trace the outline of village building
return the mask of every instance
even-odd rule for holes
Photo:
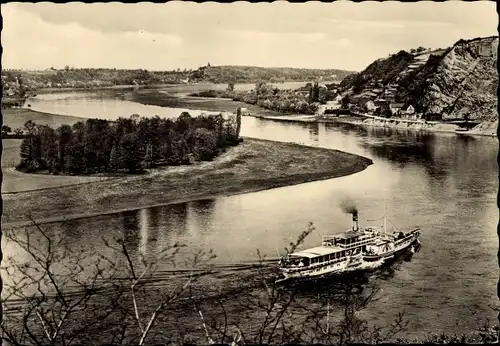
[[[411,104],[407,104],[401,108],[401,112],[407,115],[411,115],[415,113],[415,109],[414,108]]]
[[[376,108],[377,108],[374,102],[375,101],[369,100],[364,104],[364,108],[368,113],[372,113],[375,112]]]
[[[325,86],[326,86],[328,90],[333,91],[339,88],[340,84],[340,83],[333,82],[329,84],[325,84]]]
[[[387,109],[390,103],[389,101],[385,99],[380,98],[375,100],[374,99],[374,104],[379,107],[387,107]]]
[[[326,104],[322,104],[318,105],[318,107],[317,114],[322,115],[326,114],[330,114],[335,113],[335,111],[340,109],[342,107],[341,106],[340,102],[336,101],[327,101]]]
[[[421,113],[417,113],[414,108],[411,104],[408,104],[401,108],[400,112],[400,116],[403,118],[409,119],[412,120],[422,119],[422,115]]]
[[[403,108],[404,104],[402,103],[391,103],[389,106],[389,108],[392,114],[392,116],[399,116],[401,113],[401,109]]]
[[[420,117],[428,121],[442,121],[442,114],[436,113],[428,113],[423,116]]]

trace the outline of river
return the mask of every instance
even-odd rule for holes
[[[153,253],[159,245],[179,241],[187,244],[190,249],[213,249],[217,256],[214,263],[233,264],[256,260],[256,248],[272,258],[305,229],[309,221],[314,223],[316,231],[307,238],[304,246],[316,246],[321,240],[321,235],[338,233],[350,227],[351,217],[343,213],[339,206],[346,197],[355,202],[360,212],[360,223],[380,226],[381,221],[372,221],[385,215],[398,228],[420,227],[422,248],[410,261],[402,264],[389,279],[378,281],[383,294],[380,300],[372,302],[364,314],[371,322],[390,323],[403,309],[410,322],[406,336],[413,337],[433,332],[453,334],[478,329],[487,318],[495,322],[496,314],[492,307],[498,304],[495,291],[498,279],[496,226],[498,221],[496,198],[498,187],[498,169],[496,161],[498,142],[496,138],[469,137],[444,134],[362,127],[345,124],[312,124],[288,123],[243,117],[242,136],[306,144],[345,151],[370,158],[375,163],[363,171],[350,176],[253,193],[114,214],[69,222],[61,226],[69,240],[86,248],[100,248],[99,236],[105,229],[108,234],[125,234],[128,242],[137,253]],[[83,93],[49,94],[31,104],[32,109],[44,112],[113,119],[131,114],[171,116],[178,115],[180,110],[141,105],[114,97]]]

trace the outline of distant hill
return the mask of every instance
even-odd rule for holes
[[[349,94],[351,99],[361,101],[383,99],[393,102],[413,105],[417,112],[425,114],[439,114],[444,119],[461,119],[494,120],[498,119],[497,104],[497,87],[498,83],[497,62],[498,36],[465,40],[460,40],[448,48],[434,51],[426,50],[401,51],[388,57],[376,60],[363,71],[346,77],[341,83],[341,89],[344,94]]]
[[[183,79],[188,78],[189,71],[150,71],[142,69],[134,70],[107,69],[105,68],[73,68],[67,67],[64,69],[49,69],[41,71],[9,70],[2,71],[2,84],[4,88],[15,91],[20,85],[32,90],[48,88],[87,88],[104,87],[120,85],[134,85],[171,84],[181,83]]]
[[[260,81],[276,83],[277,82],[302,81],[309,81],[321,79],[326,80],[341,80],[354,72],[336,69],[315,69],[293,68],[273,68],[250,66],[204,66],[191,73],[189,77],[191,81],[196,82],[229,83],[255,83]]]
[[[103,68],[72,68],[68,66],[63,69],[49,69],[41,71],[9,70],[2,70],[2,85],[4,89],[4,95],[15,97],[21,97],[29,91],[50,88],[88,88],[107,87],[119,85],[147,85],[192,83],[246,83],[300,81],[309,81],[321,79],[326,80],[340,80],[352,72],[334,69],[309,69],[287,68],[269,68],[246,66],[206,66],[193,70],[151,71],[142,69],[132,70],[126,70]]]

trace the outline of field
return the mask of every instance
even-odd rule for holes
[[[4,195],[3,227],[8,228],[28,224],[28,214],[42,222],[52,222],[141,208],[164,204],[175,203],[205,198],[251,192],[343,176],[362,171],[372,163],[370,159],[334,150],[302,146],[293,144],[246,138],[239,146],[231,148],[211,162],[198,163],[190,166],[170,167],[152,170],[147,175],[121,177],[111,180],[35,191]],[[50,177],[40,176],[42,180]]]
[[[15,170],[15,166],[20,162],[20,145],[22,140],[18,139],[2,139],[3,148],[2,155],[2,169],[3,173],[2,194],[8,193],[12,193],[57,187],[98,181],[109,178],[100,177],[78,176],[58,176],[43,174],[28,174],[19,172]]]
[[[52,114],[34,111],[30,109],[20,108],[12,108],[8,109],[2,109],[3,125],[7,125],[13,130],[19,128],[23,128],[25,123],[30,120],[31,120],[37,124],[44,125],[48,125],[52,127],[56,128],[63,124],[72,125],[79,121],[85,121],[85,118]]]

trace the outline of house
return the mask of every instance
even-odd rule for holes
[[[333,83],[328,84],[324,85],[326,86],[328,90],[332,91],[336,91],[339,88],[340,84],[340,83],[333,82]]]
[[[402,117],[409,119],[418,119],[420,118],[415,111],[414,107],[410,104],[408,104],[401,108],[400,113]]]
[[[426,113],[422,118],[428,121],[442,121],[442,114],[436,113]]]
[[[408,104],[401,108],[401,112],[408,115],[411,115],[415,113],[415,111],[414,107],[410,104]]]
[[[364,109],[369,113],[371,113],[375,111],[376,109],[377,108],[372,100],[368,100],[364,105]]]
[[[389,108],[393,116],[398,115],[400,115],[401,111],[401,110],[404,105],[403,103],[391,103],[389,106]]]
[[[387,107],[388,109],[390,102],[388,100],[382,99],[377,99],[373,101],[376,106],[383,107]]]
[[[309,95],[310,91],[312,87],[312,84],[310,83],[305,84],[307,85],[297,88],[295,91],[297,94],[305,96]]]
[[[335,101],[327,101],[326,104],[320,104],[318,107],[317,113],[321,115],[326,114],[330,114],[337,110],[341,108],[341,104],[339,102]]]

